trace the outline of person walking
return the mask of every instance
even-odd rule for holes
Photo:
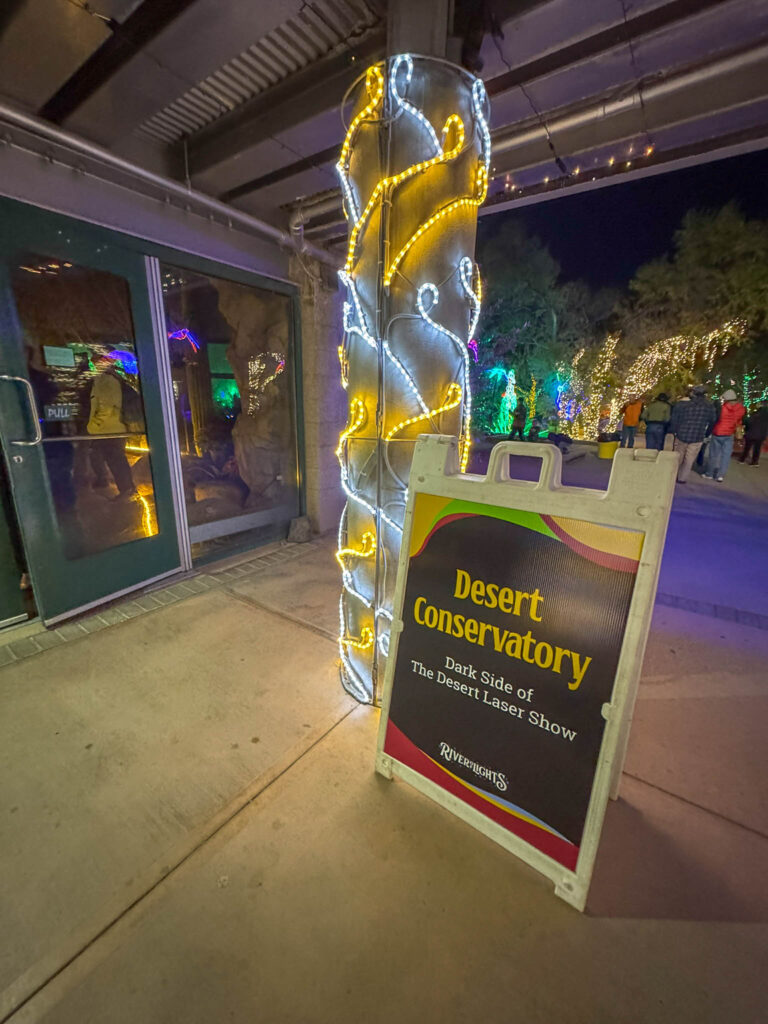
[[[527,416],[527,409],[525,405],[522,401],[518,400],[514,410],[513,419],[509,439],[512,440],[517,435],[521,441],[525,439],[525,427]]]
[[[746,412],[744,405],[739,402],[735,391],[729,389],[722,395],[722,404],[719,415],[712,430],[712,434],[710,438],[705,478],[712,479],[722,482],[727,471],[733,450],[735,430],[742,420]]]
[[[707,398],[704,386],[698,385],[691,390],[690,400],[683,400],[676,403],[672,411],[669,431],[675,435],[674,450],[678,453],[680,460],[677,478],[679,483],[687,483],[691,469],[706,436],[716,422],[716,413],[712,402]]]
[[[636,396],[632,395],[629,400],[622,409],[623,421],[621,433],[621,447],[633,448],[635,435],[643,408],[643,403]]]
[[[666,432],[671,419],[672,411],[667,395],[663,392],[642,411],[641,418],[646,424],[646,448],[659,451],[663,450]]]
[[[768,403],[761,401],[745,420],[744,448],[739,461],[744,464],[751,450],[751,457],[750,466],[758,466],[759,459],[762,446],[768,436]]]

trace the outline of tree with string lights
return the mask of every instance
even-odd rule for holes
[[[604,291],[595,293],[581,281],[561,282],[559,265],[541,240],[528,234],[520,221],[510,220],[492,237],[479,247],[478,260],[487,287],[484,307],[477,333],[477,359],[472,366],[474,396],[473,421],[475,432],[504,433],[505,414],[509,417],[519,397],[527,405],[529,426],[535,411],[545,417],[555,415],[558,399],[558,389],[563,383],[562,367],[567,367],[578,349],[599,344],[604,324],[617,299],[616,293]]]

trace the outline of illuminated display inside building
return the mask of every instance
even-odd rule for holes
[[[470,359],[477,360],[476,330],[483,292],[473,257],[477,209],[487,194],[490,158],[487,97],[481,81],[447,62],[401,54],[368,69],[359,85],[337,166],[349,229],[348,247],[340,278],[346,288],[343,341],[339,347],[341,380],[348,396],[348,418],[336,449],[346,503],[339,526],[337,559],[342,573],[339,646],[344,687],[360,701],[375,701],[388,650],[394,588],[413,446],[420,433],[453,433],[459,436],[460,469],[466,470],[470,453],[471,396],[469,379]]]

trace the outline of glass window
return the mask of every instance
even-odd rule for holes
[[[128,281],[117,275],[37,253],[27,253],[12,271],[12,286],[24,341],[28,376],[34,391],[41,424],[48,482],[67,559],[76,559],[157,533],[151,460],[146,440],[140,369],[137,357]]]
[[[253,531],[257,540],[266,526],[287,522],[298,514],[299,502],[294,400],[294,373],[290,298],[273,292],[161,264],[161,274],[188,522],[194,557],[204,556],[209,548],[220,550],[222,537],[231,537],[242,545],[245,531]]]

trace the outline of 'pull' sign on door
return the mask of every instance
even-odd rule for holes
[[[388,665],[377,768],[385,774],[402,776],[555,880],[558,893],[583,910],[613,772],[620,773],[628,722],[648,627],[673,485],[677,457],[654,453],[635,457],[631,451],[617,456],[608,493],[559,486],[560,452],[552,446],[508,443],[496,447],[485,479],[445,472],[455,450],[449,437],[420,442],[414,465],[398,583],[392,648]],[[537,486],[508,480],[508,452],[541,455],[545,469]]]

